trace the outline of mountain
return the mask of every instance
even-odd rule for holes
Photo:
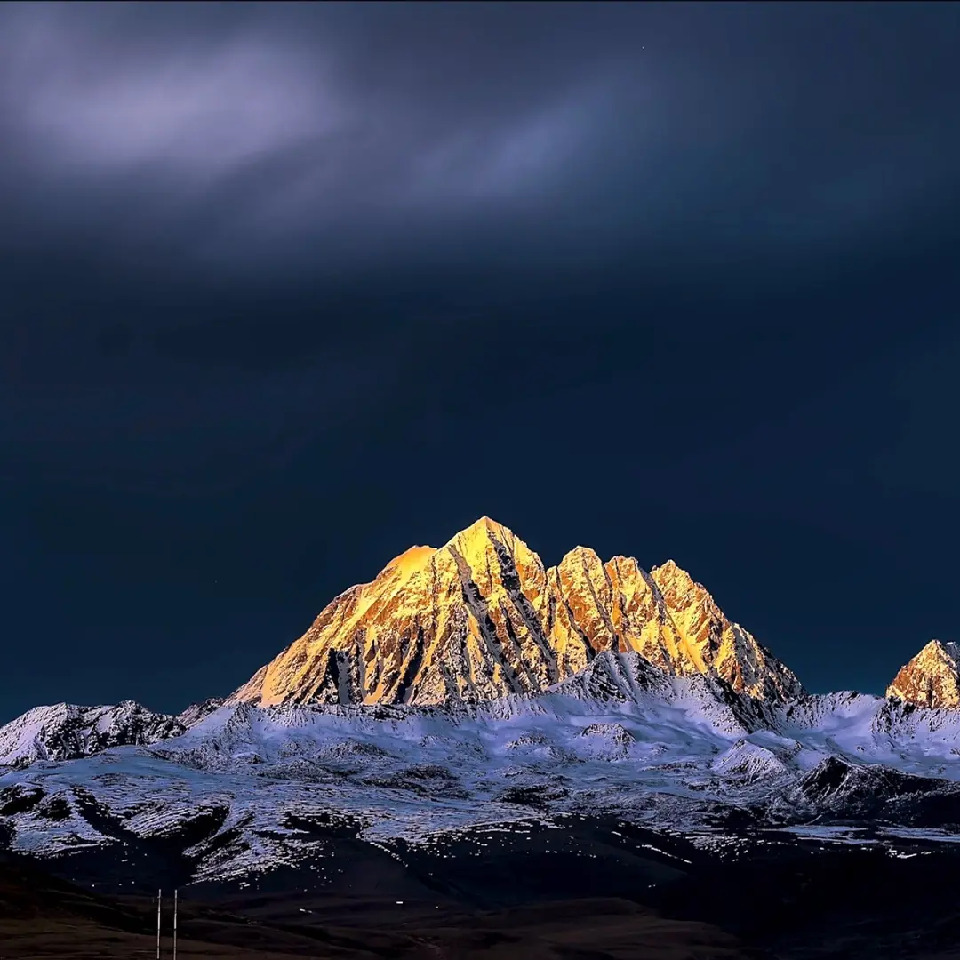
[[[267,706],[284,703],[395,704],[427,705],[451,702],[479,702],[514,695],[533,695],[583,670],[601,651],[636,652],[669,675],[711,675],[755,699],[780,701],[804,694],[795,675],[761,646],[747,630],[726,618],[706,589],[671,561],[646,573],[633,558],[617,556],[605,563],[590,548],[576,547],[555,567],[545,568],[539,556],[504,526],[484,516],[440,548],[415,546],[390,562],[372,582],[347,589],[324,609],[305,634],[259,671],[228,700]]]
[[[938,640],[932,640],[900,670],[886,691],[887,697],[901,700],[920,706],[932,708],[960,708],[960,647],[954,643],[942,643]]]
[[[134,701],[123,701],[115,706],[84,707],[64,703],[34,708],[0,729],[0,766],[22,767],[40,760],[61,761],[91,755],[115,746],[148,744],[183,733],[187,726],[175,718],[153,713]]]
[[[440,706],[319,704],[225,705],[208,711],[184,732],[149,743],[115,746],[71,760],[0,769],[0,849],[48,860],[70,876],[132,892],[190,883],[261,883],[334,890],[359,881],[370,858],[410,880],[434,876],[454,856],[467,863],[543,833],[557,854],[576,845],[580,825],[605,817],[604,837],[618,845],[635,830],[647,831],[637,847],[692,857],[670,846],[678,836],[708,857],[732,855],[802,838],[853,843],[865,829],[894,853],[956,838],[960,815],[960,710],[920,709],[891,700],[852,693],[811,696],[781,704],[755,700],[712,675],[669,676],[635,653],[604,651],[578,674],[533,697],[510,695],[479,704],[458,702]]]
[[[671,561],[646,573],[631,557],[601,558],[579,546],[550,568],[508,529],[484,517],[439,548],[413,546],[372,580],[336,596],[302,637],[230,697],[197,703],[173,718],[127,700],[113,707],[38,707],[0,729],[0,849],[51,861],[68,876],[130,892],[191,883],[334,890],[389,873],[398,891],[426,891],[447,868],[457,875],[483,850],[485,863],[537,843],[544,858],[539,876],[549,881],[566,855],[658,857],[669,867],[791,843],[860,843],[865,831],[893,857],[918,857],[925,846],[960,839],[960,649],[933,641],[902,669],[884,698],[849,692],[813,695],[743,627],[727,618],[706,589]]]

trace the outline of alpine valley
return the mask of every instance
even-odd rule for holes
[[[157,715],[139,704],[37,707],[0,729],[0,848],[12,859],[38,861],[59,877],[112,894],[144,894],[175,886],[194,897],[299,892],[502,909],[534,901],[627,896],[707,923],[745,917],[736,934],[773,916],[768,882],[778,872],[844,878],[853,887],[916,881],[916,864],[951,864],[960,838],[960,648],[934,640],[896,674],[883,698],[849,691],[814,696],[748,629],[728,619],[705,588],[671,561],[645,572],[631,557],[602,558],[579,546],[550,568],[507,528],[484,517],[439,548],[414,547],[390,562],[372,582],[347,589],[326,606],[306,632],[232,694],[188,707],[178,716]],[[873,937],[870,956],[906,956],[902,942]]]

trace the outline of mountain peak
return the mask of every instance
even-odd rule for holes
[[[945,643],[936,638],[929,641],[921,650],[921,655],[933,655],[955,659],[957,655],[957,644],[949,642]]]
[[[112,746],[147,744],[183,733],[187,727],[175,718],[154,713],[135,701],[125,700],[116,705],[91,707],[62,703],[34,708],[0,728],[0,765],[20,766],[40,760],[66,760],[90,755]]]
[[[286,702],[437,704],[451,700],[475,701],[534,694],[586,668],[599,652],[638,653],[659,669],[674,675],[713,674],[737,690],[760,699],[783,699],[803,693],[799,680],[741,627],[727,619],[704,587],[670,561],[646,574],[632,558],[616,557],[605,564],[590,547],[576,547],[555,567],[545,568],[539,556],[505,526],[485,515],[452,537],[442,548],[414,547],[392,560],[374,580],[343,592],[322,611],[308,631],[229,699],[269,705]]]
[[[691,575],[677,564],[673,559],[668,559],[665,563],[653,566],[651,570],[651,576],[660,584],[675,583],[679,588],[687,590],[698,586]]]
[[[426,568],[436,553],[436,548],[425,546],[413,546],[392,560],[384,569],[384,573],[390,571],[404,579]]]
[[[515,534],[504,525],[484,515],[456,534],[449,540],[445,546],[449,546],[458,543],[484,541],[489,540],[491,536],[503,541],[516,539]]]
[[[955,643],[934,639],[927,643],[898,673],[886,691],[886,696],[929,708],[960,708],[960,647]]]
[[[483,527],[493,531],[498,531],[506,529],[504,525],[494,520],[485,514],[472,523],[470,527]]]

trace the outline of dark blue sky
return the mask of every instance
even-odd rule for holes
[[[933,636],[960,641],[957,591],[960,520],[958,259],[960,240],[960,6],[947,4],[487,4],[477,5],[4,5],[0,13],[0,570],[4,590],[0,721],[39,703],[138,700],[164,711],[231,690],[304,630],[327,601],[415,542],[438,545],[483,513],[509,525],[551,564],[576,543],[636,556],[646,568],[673,557],[813,688],[881,691],[900,665]]]

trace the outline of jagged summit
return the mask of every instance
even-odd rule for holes
[[[760,699],[782,700],[804,692],[796,677],[739,625],[728,620],[705,589],[672,561],[644,572],[633,557],[614,557],[605,564],[591,548],[575,547],[555,567],[545,568],[539,556],[508,528],[484,515],[439,548],[415,546],[391,561],[373,581],[345,590],[322,611],[308,631],[229,698],[267,706],[285,702],[438,704],[449,701],[480,701],[536,693],[584,669],[600,651],[636,652],[664,671],[674,675],[712,674],[726,680],[734,689]]]
[[[886,696],[926,707],[941,708],[960,708],[960,646],[952,642],[944,643],[934,638],[900,670],[886,691]]]
[[[451,537],[446,546],[456,541],[466,542],[490,537],[491,535],[503,539],[507,538],[515,539],[515,535],[508,527],[494,520],[485,514],[471,524]]]

